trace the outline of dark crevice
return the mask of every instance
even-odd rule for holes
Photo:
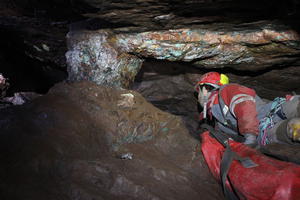
[[[256,71],[250,70],[240,70],[228,67],[226,67],[219,69],[215,69],[215,71],[223,73],[228,73],[240,76],[247,76],[254,77],[265,74],[266,73],[270,72],[274,70],[284,70],[292,66],[296,66],[291,63],[286,63],[286,64],[270,66],[265,68],[266,69],[254,70]],[[205,72],[207,72],[211,71],[211,69],[206,69]],[[298,66],[300,67],[300,65],[295,65]]]
[[[26,46],[23,41],[23,37],[16,32],[11,30],[1,29],[0,33],[0,37],[5,39],[0,41],[0,58],[1,62],[0,71],[8,80],[10,86],[7,92],[7,96],[11,96],[17,92],[34,92],[43,94],[48,92],[48,91],[54,84],[66,79],[67,75],[66,71],[56,64],[49,61],[41,61],[36,58],[28,56],[26,52],[28,50]]]
[[[292,50],[276,51],[277,44],[266,56],[266,65],[256,62],[260,66],[226,65],[214,65],[218,60],[206,66],[194,66],[195,62],[215,57],[207,57],[189,62],[174,62],[143,57],[144,63],[136,77],[131,89],[138,91],[151,103],[162,110],[178,116],[183,120],[184,126],[168,114],[165,120],[160,117],[166,114],[156,109],[152,111],[147,102],[138,95],[134,95],[134,107],[123,107],[119,105],[123,95],[136,94],[132,91],[114,89],[95,85],[87,81],[79,83],[60,84],[37,102],[2,109],[0,122],[2,135],[0,148],[4,154],[0,168],[0,199],[108,199],[200,199],[223,199],[221,188],[210,174],[199,149],[199,142],[186,135],[182,128],[187,128],[192,136],[199,139],[199,113],[202,109],[197,102],[197,93],[193,88],[204,72],[217,71],[229,75],[231,83],[239,83],[256,90],[258,94],[270,98],[283,94],[287,91],[300,90],[300,54],[288,54],[288,52],[298,52],[292,47],[300,45],[287,44]],[[67,50],[66,43],[66,35],[68,31],[79,30],[93,30],[107,29],[108,33],[133,33],[148,31],[178,29],[184,27],[191,29],[206,26],[208,31],[215,31],[220,34],[227,31],[249,33],[266,28],[289,31],[288,26],[299,33],[300,5],[298,0],[147,0],[53,0],[49,1],[35,0],[1,0],[0,5],[0,15],[2,10],[5,16],[0,16],[0,73],[9,79],[10,86],[7,96],[26,91],[44,94],[55,84],[63,81],[67,78],[65,54]],[[125,64],[131,63],[132,57],[123,56],[120,51],[111,56],[102,56],[105,49],[96,47],[90,51],[99,57],[88,60],[101,59],[111,59],[119,56]],[[81,32],[80,40],[68,41],[72,50],[84,50],[85,40],[92,41],[88,34]],[[75,66],[91,68],[98,65],[85,64],[85,54],[79,57]],[[262,53],[264,49],[254,49],[260,45],[244,44],[252,49],[256,55]],[[125,153],[132,153],[133,160],[120,159]],[[91,80],[94,72],[83,70]],[[281,63],[275,65],[256,70],[272,63]],[[142,139],[152,137],[152,141]],[[81,44],[76,47],[75,41]],[[289,55],[277,56],[281,53]],[[112,60],[105,60],[108,64]]]
[[[289,55],[284,57],[298,58],[294,61],[292,61],[283,64],[270,66],[263,69],[255,70],[245,70],[241,68],[237,69],[231,67],[215,68],[210,68],[195,66],[191,62],[174,61],[176,62],[158,60],[151,58],[146,58],[145,62],[150,64],[144,64],[143,66],[137,75],[135,81],[140,82],[144,72],[154,72],[160,75],[177,75],[187,73],[201,74],[206,73],[212,71],[216,71],[221,73],[225,73],[232,74],[239,76],[246,76],[255,77],[270,72],[274,70],[284,70],[292,66],[300,66],[300,64],[298,63],[300,55]],[[164,67],[161,67],[161,63],[163,63]]]

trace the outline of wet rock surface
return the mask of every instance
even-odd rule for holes
[[[221,189],[209,173],[199,149],[199,141],[192,137],[185,127],[180,118],[162,111],[147,103],[141,95],[131,90],[117,90],[105,87],[100,87],[88,82],[79,82],[81,83],[69,84],[65,83],[57,85],[46,95],[21,106],[12,107],[0,110],[1,142],[0,140],[1,156],[0,175],[1,179],[0,190],[3,199],[144,199],[223,199]]]

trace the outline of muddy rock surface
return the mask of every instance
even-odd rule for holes
[[[199,149],[199,141],[190,135],[180,118],[160,110],[149,103],[137,92],[130,90],[120,90],[99,86],[89,82],[70,83],[63,83],[56,85],[47,95],[37,98],[29,103],[0,110],[0,116],[1,138],[0,142],[1,154],[0,176],[1,180],[0,189],[0,199],[171,199],[223,199],[221,188],[209,173]]]

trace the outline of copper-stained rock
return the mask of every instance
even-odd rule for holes
[[[93,32],[89,31],[83,32],[70,32],[67,37],[68,38],[69,50],[66,54],[68,65],[69,80],[75,81],[84,80],[89,80],[99,84],[110,86],[127,88],[133,81],[142,64],[142,59],[123,51],[123,52],[113,46],[114,44],[109,39],[114,35],[109,31],[102,30],[104,31],[97,31]]]
[[[276,65],[280,65],[299,61],[297,56],[300,52],[300,39],[298,33],[282,25],[280,30],[271,22],[261,22],[248,25],[247,30],[237,27],[229,25],[224,26],[220,24],[217,31],[214,26],[209,25],[198,28],[175,29],[171,30],[134,33],[121,33],[105,30],[90,32],[83,31],[75,32],[71,31],[68,35],[69,44],[69,50],[66,55],[69,67],[69,80],[90,80],[99,84],[110,85],[120,87],[127,87],[131,84],[140,68],[142,61],[141,57],[145,57],[171,61],[181,61],[188,62],[196,67],[215,68],[221,68],[225,67],[243,70],[261,70]]]

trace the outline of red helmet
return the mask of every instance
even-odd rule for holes
[[[216,88],[219,88],[221,86],[229,83],[229,80],[227,76],[223,74],[221,74],[217,72],[209,72],[202,75],[202,76],[199,82],[197,82],[196,86],[202,85],[205,84],[210,85]]]

